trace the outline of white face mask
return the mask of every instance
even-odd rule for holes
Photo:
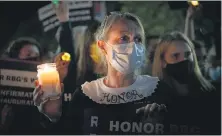
[[[111,61],[109,57],[109,61],[111,65],[111,66],[121,73],[126,74],[132,73],[133,72],[137,69],[141,67],[144,63],[145,59],[145,50],[143,45],[132,42],[132,43],[121,44],[117,45],[111,45],[107,43],[112,49],[112,56]]]

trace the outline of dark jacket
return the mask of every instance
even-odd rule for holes
[[[207,90],[203,91],[199,85],[194,85],[193,83],[193,85],[189,87],[189,94],[184,96],[178,95],[177,91],[174,87],[174,92],[171,92],[172,96],[173,96],[169,102],[168,100],[168,112],[165,120],[168,125],[167,131],[170,132],[167,134],[194,134],[192,135],[199,134],[220,134],[220,118],[221,113],[220,110],[221,105],[220,102],[220,91],[218,92],[219,91],[213,89],[211,90]],[[171,84],[169,79],[166,81],[164,81],[173,88],[172,84]]]

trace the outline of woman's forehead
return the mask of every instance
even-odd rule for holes
[[[122,19],[118,19],[120,20],[115,21],[112,25],[110,29],[110,32],[126,33],[132,33],[141,34],[142,32],[141,28],[134,22],[130,20]]]
[[[39,52],[39,49],[34,45],[28,44],[24,46],[21,50],[22,51],[26,51],[24,52],[28,51],[32,51]]]
[[[182,41],[175,41],[173,42],[168,46],[167,51],[169,52],[173,52],[171,53],[178,51],[183,51],[183,52],[187,51],[191,51],[191,49],[188,44]]]

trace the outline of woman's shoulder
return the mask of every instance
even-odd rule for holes
[[[86,93],[85,95],[82,89],[82,87],[77,87],[75,91],[72,95],[72,101],[71,99],[70,105],[74,106],[72,105],[84,107],[91,104],[92,103],[94,102],[90,99],[88,98],[90,97],[86,96]]]
[[[156,88],[153,94],[152,93],[152,97],[156,102],[161,103],[167,103],[174,97],[173,92],[174,92],[172,87],[169,86],[165,81],[161,80],[159,80]]]
[[[87,100],[88,102],[89,98],[91,101],[91,97],[94,97],[92,96],[97,95],[97,92],[100,80],[102,80],[102,78],[88,82],[86,82],[80,86],[78,86],[74,93],[73,92],[72,99],[76,101],[77,100]]]
[[[163,91],[163,90],[170,91],[172,88],[168,83],[163,80],[159,80],[157,85],[157,89]]]

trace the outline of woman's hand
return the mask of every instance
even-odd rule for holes
[[[65,77],[67,76],[68,72],[68,66],[69,68],[70,61],[68,61],[62,60],[62,56],[63,56],[65,52],[63,52],[59,54],[55,57],[54,61],[56,64],[57,69],[59,74],[61,84],[63,82]]]
[[[67,3],[68,2],[63,1],[59,1],[58,5],[54,4],[53,5],[54,8],[58,19],[60,22],[67,22],[69,19],[69,9]]]
[[[160,105],[156,103],[151,103],[153,104],[147,104],[147,105],[136,110],[136,114],[140,116],[141,117],[142,115],[142,121],[145,121],[158,122],[163,120],[163,113],[167,112],[166,106],[163,104]]]
[[[45,101],[42,97],[44,93],[42,89],[41,90],[41,85],[38,84],[38,81],[36,81],[35,84],[36,87],[33,93],[33,97],[34,105],[37,106],[39,111],[48,117],[51,121],[55,121],[60,118],[62,111],[62,100],[61,96],[59,99],[45,99]],[[61,84],[61,89],[63,92],[63,84]]]

